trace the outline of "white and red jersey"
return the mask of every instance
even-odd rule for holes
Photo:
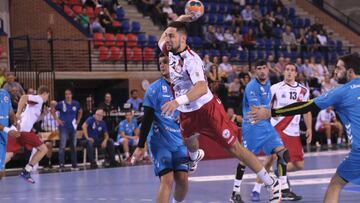
[[[25,109],[21,114],[20,127],[20,131],[23,132],[31,132],[33,126],[38,119],[41,113],[42,107],[42,106],[44,102],[41,96],[39,95],[28,95],[28,102]]]
[[[322,127],[324,123],[330,123],[334,120],[336,119],[336,115],[334,111],[333,110],[327,111],[327,109],[325,109],[321,110],[318,114],[317,119],[315,126],[315,130],[318,131]]]
[[[160,47],[162,51],[169,56],[169,71],[172,84],[175,96],[175,98],[187,94],[190,90],[197,82],[202,81],[206,81],[206,77],[204,74],[204,65],[202,59],[194,52],[188,47],[180,53],[175,54],[166,50],[165,43],[162,44],[164,45]],[[213,98],[213,94],[211,92],[209,87],[207,93],[196,100],[191,102],[188,104],[179,106],[178,109],[181,112],[191,112],[199,109],[205,104],[209,102]]]
[[[293,103],[303,101],[307,101],[309,98],[309,90],[304,86],[299,83],[295,82],[294,85],[290,85],[283,81],[278,83],[271,86],[272,102],[272,108],[280,108]],[[296,116],[276,117],[271,119],[271,123],[276,129],[281,130],[286,134],[290,136],[300,136],[300,126],[299,126],[301,115],[294,115]]]

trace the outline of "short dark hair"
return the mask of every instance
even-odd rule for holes
[[[293,63],[287,63],[285,66],[285,67],[289,65],[294,66],[297,73],[298,71],[298,70],[297,66]]]
[[[358,53],[356,52],[354,53],[342,56],[339,57],[338,60],[342,60],[344,63],[344,65],[347,70],[351,68],[354,72],[356,74],[360,74],[360,57]]]
[[[37,91],[39,95],[43,94],[44,93],[50,93],[50,89],[46,86],[43,85],[39,86],[38,91]]]
[[[265,60],[259,60],[255,63],[255,67],[259,66],[263,66],[267,64]]]
[[[168,26],[169,27],[177,28],[175,29],[179,32],[181,32],[186,35],[187,33],[187,27],[185,22],[175,21],[171,22]]]
[[[161,52],[159,56],[159,58],[163,57],[167,57],[167,55],[162,52]]]
[[[70,91],[71,95],[73,92],[71,88],[66,88],[64,92],[69,91]]]
[[[137,89],[133,89],[129,92],[132,94],[135,92],[139,92],[138,91]]]

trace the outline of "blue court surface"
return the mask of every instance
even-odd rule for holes
[[[35,175],[36,184],[32,185],[27,183],[19,177],[14,176],[10,177],[6,177],[0,181],[0,203],[31,202],[51,202],[55,203],[60,202],[73,202],[77,203],[88,202],[109,202],[128,203],[155,202],[155,198],[159,183],[159,179],[153,175],[153,169],[151,165],[144,166],[124,167],[118,168],[93,170]],[[224,159],[220,160],[202,161],[199,165],[198,170],[190,178],[189,184],[190,184],[189,192],[185,202],[190,203],[214,203],[227,202],[232,191],[234,174],[237,164],[237,160],[233,159]],[[335,151],[331,152],[306,153],[305,161],[305,170],[289,174],[293,188],[296,193],[303,196],[302,202],[312,203],[321,202],[330,178],[335,171],[337,166],[347,154],[347,151]],[[349,184],[342,192],[340,203],[360,202],[360,186]],[[250,194],[255,178],[254,174],[247,170],[241,192],[245,202],[250,202]],[[267,202],[268,192],[263,187],[262,192],[262,202]]]

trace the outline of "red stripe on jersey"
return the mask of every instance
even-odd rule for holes
[[[292,121],[293,120],[295,116],[287,116],[278,123],[274,126],[277,130],[281,131],[285,130]]]
[[[190,47],[187,47],[188,52],[193,56],[194,56],[194,53],[192,53],[192,49],[191,51]]]
[[[302,87],[300,86],[301,89],[299,95],[297,99],[298,102],[303,100],[300,99],[300,95],[303,95],[303,97],[306,95],[307,91],[308,90],[304,87]]]

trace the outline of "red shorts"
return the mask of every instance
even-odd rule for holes
[[[276,129],[276,130],[280,136],[283,142],[285,147],[288,149],[290,156],[290,162],[303,161],[304,159],[304,154],[303,150],[300,136],[290,136],[286,134],[281,130]]]
[[[221,102],[215,95],[214,98],[199,109],[195,111],[180,114],[181,131],[182,135],[186,138],[198,133],[198,134],[207,136],[212,139],[219,144],[226,148],[230,148],[236,141],[238,136],[238,128],[230,119],[228,115],[227,115]]]
[[[21,146],[25,147],[28,150],[32,150],[32,148],[34,148],[38,147],[43,144],[39,137],[34,133],[32,132],[21,132],[20,137],[16,138],[14,138],[10,136],[8,137],[7,152],[12,152],[16,153],[21,150]]]

